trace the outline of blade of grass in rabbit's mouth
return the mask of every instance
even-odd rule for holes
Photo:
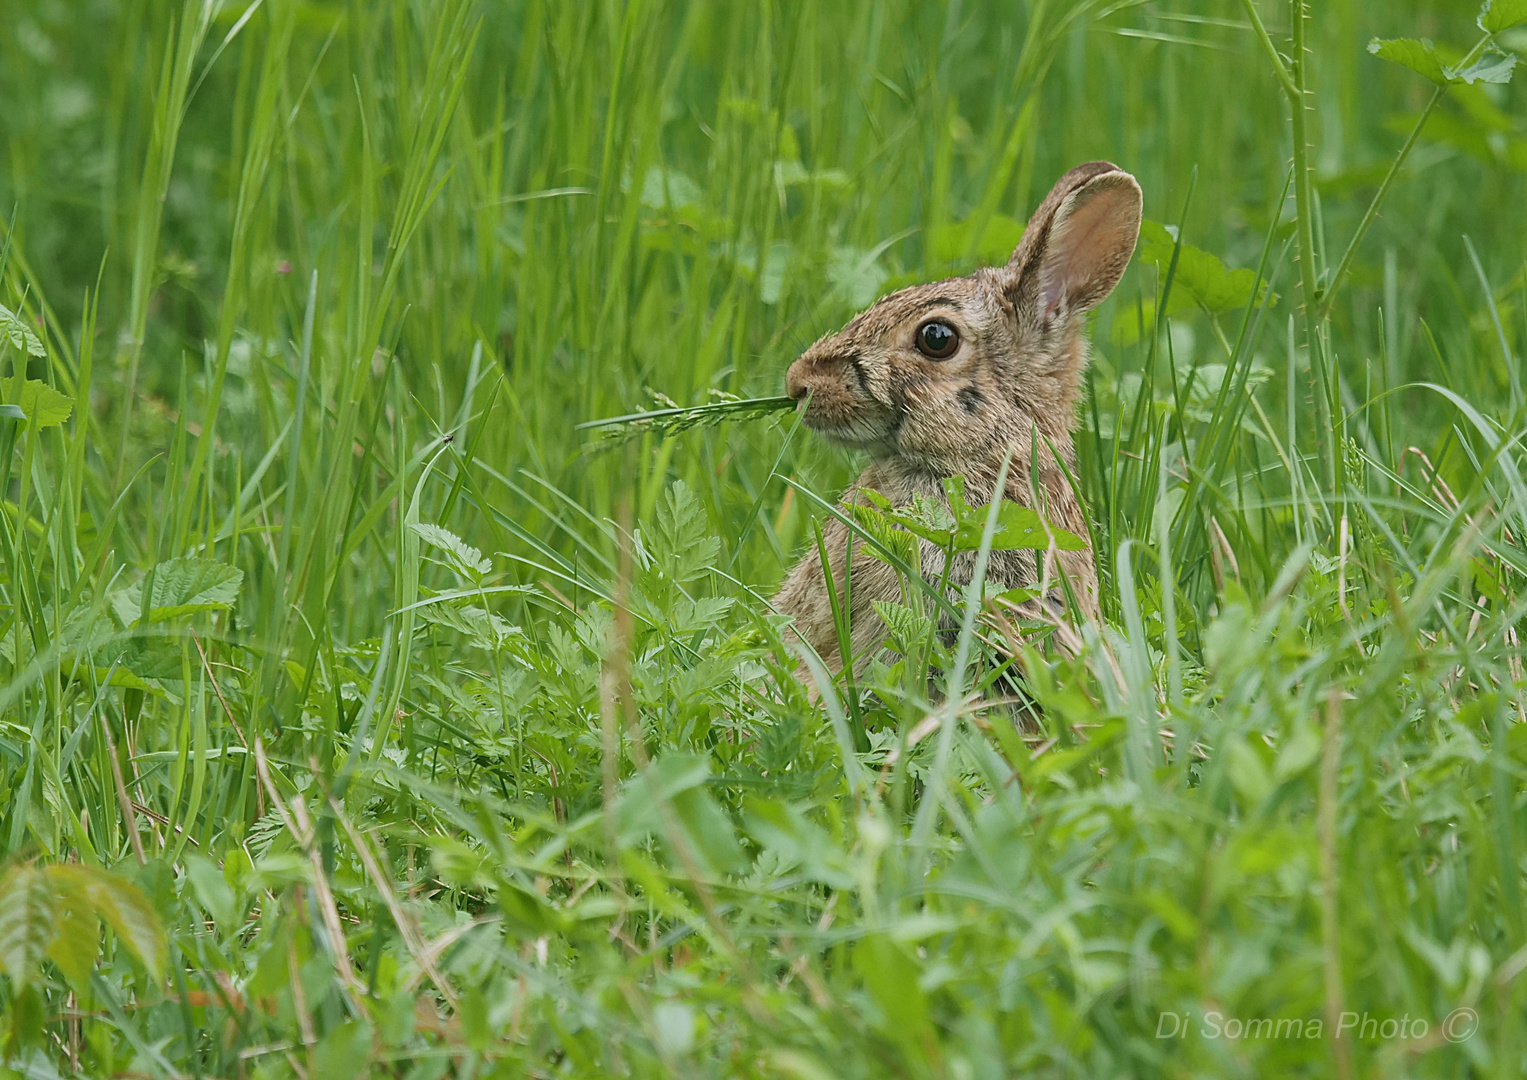
[[[709,427],[727,421],[756,419],[795,408],[798,403],[790,397],[779,396],[715,402],[689,407],[672,407],[584,422],[576,425],[575,430],[597,429],[603,437],[620,437],[628,432],[633,435],[651,432],[664,436],[676,434],[697,427]]]

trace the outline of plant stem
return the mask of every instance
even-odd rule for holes
[[[1303,0],[1290,0],[1293,57],[1292,74],[1291,116],[1300,275],[1304,323],[1312,373],[1323,384],[1326,372],[1320,348],[1319,287],[1315,257],[1313,222],[1314,205],[1307,119],[1309,104],[1306,28],[1307,15]],[[1315,397],[1321,430],[1329,435],[1325,466],[1328,490],[1335,494],[1338,476],[1336,447],[1340,444],[1334,426],[1335,405],[1334,388],[1323,385]]]
[[[1434,91],[1380,185],[1358,226],[1324,292],[1319,310],[1319,316],[1322,321],[1329,316],[1338,288],[1354,259],[1358,247],[1377,216],[1400,171],[1416,144],[1426,124],[1446,93],[1448,87],[1439,84]],[[1493,35],[1486,34],[1471,49],[1457,67],[1462,68],[1472,63],[1489,43]]]
[[[1341,728],[1341,690],[1333,686],[1328,697],[1322,743],[1322,757],[1318,792],[1317,819],[1321,883],[1321,929],[1324,993],[1326,1019],[1333,1033],[1331,1043],[1338,1080],[1349,1080],[1352,1071],[1348,1044],[1340,1039],[1338,1025],[1343,1009],[1344,995],[1340,960],[1337,829],[1337,813]]]
[[[1446,92],[1445,87],[1438,86],[1431,97],[1376,192],[1334,272],[1320,302],[1318,315],[1323,320],[1329,316],[1338,287],[1353,262],[1358,247],[1376,218],[1381,206],[1400,171],[1419,138],[1422,130]]]
[[[1299,91],[1261,19],[1254,0],[1242,0],[1242,4],[1252,25],[1253,29],[1266,53],[1282,88],[1291,99],[1297,99]]]

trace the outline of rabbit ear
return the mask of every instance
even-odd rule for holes
[[[1140,228],[1143,201],[1140,186],[1130,174],[1107,162],[1094,162],[1074,168],[1059,181],[1035,213],[1005,271],[1007,293],[1018,306],[1028,308],[1046,325],[1085,313],[1101,303],[1117,285],[1132,256]]]

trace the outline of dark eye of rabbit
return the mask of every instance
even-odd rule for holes
[[[959,344],[958,332],[947,322],[940,320],[934,320],[921,325],[916,334],[916,346],[921,353],[932,359],[944,359],[953,355]]]

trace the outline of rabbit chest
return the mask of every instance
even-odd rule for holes
[[[795,628],[833,671],[841,669],[842,657],[828,581],[848,613],[852,654],[856,671],[864,670],[887,632],[874,607],[875,601],[901,601],[905,592],[899,573],[889,565],[864,553],[863,540],[835,517],[823,522],[823,546],[828,558],[827,573],[814,546],[793,569],[774,601],[776,608],[794,619]],[[1085,615],[1096,615],[1097,578],[1091,551],[1050,552],[1022,549],[989,552],[985,580],[1002,589],[1043,587],[1053,595],[1061,595],[1060,575],[1064,574]],[[1086,538],[1088,531],[1081,505],[1060,468],[1044,469],[1033,485],[1026,467],[1018,468],[1016,460],[1006,483],[1005,498],[1032,507],[1038,493],[1041,512],[1052,524]],[[917,496],[948,506],[942,477],[904,467],[893,460],[874,463],[843,496],[843,504],[863,503],[862,489],[878,491],[898,507],[911,506]],[[976,568],[976,552],[956,552],[948,569],[947,591],[952,602],[959,604]],[[971,506],[988,505],[995,485],[996,469],[968,469],[966,476],[966,497]],[[945,550],[929,541],[919,540],[919,562],[923,578],[933,584],[945,580]]]

